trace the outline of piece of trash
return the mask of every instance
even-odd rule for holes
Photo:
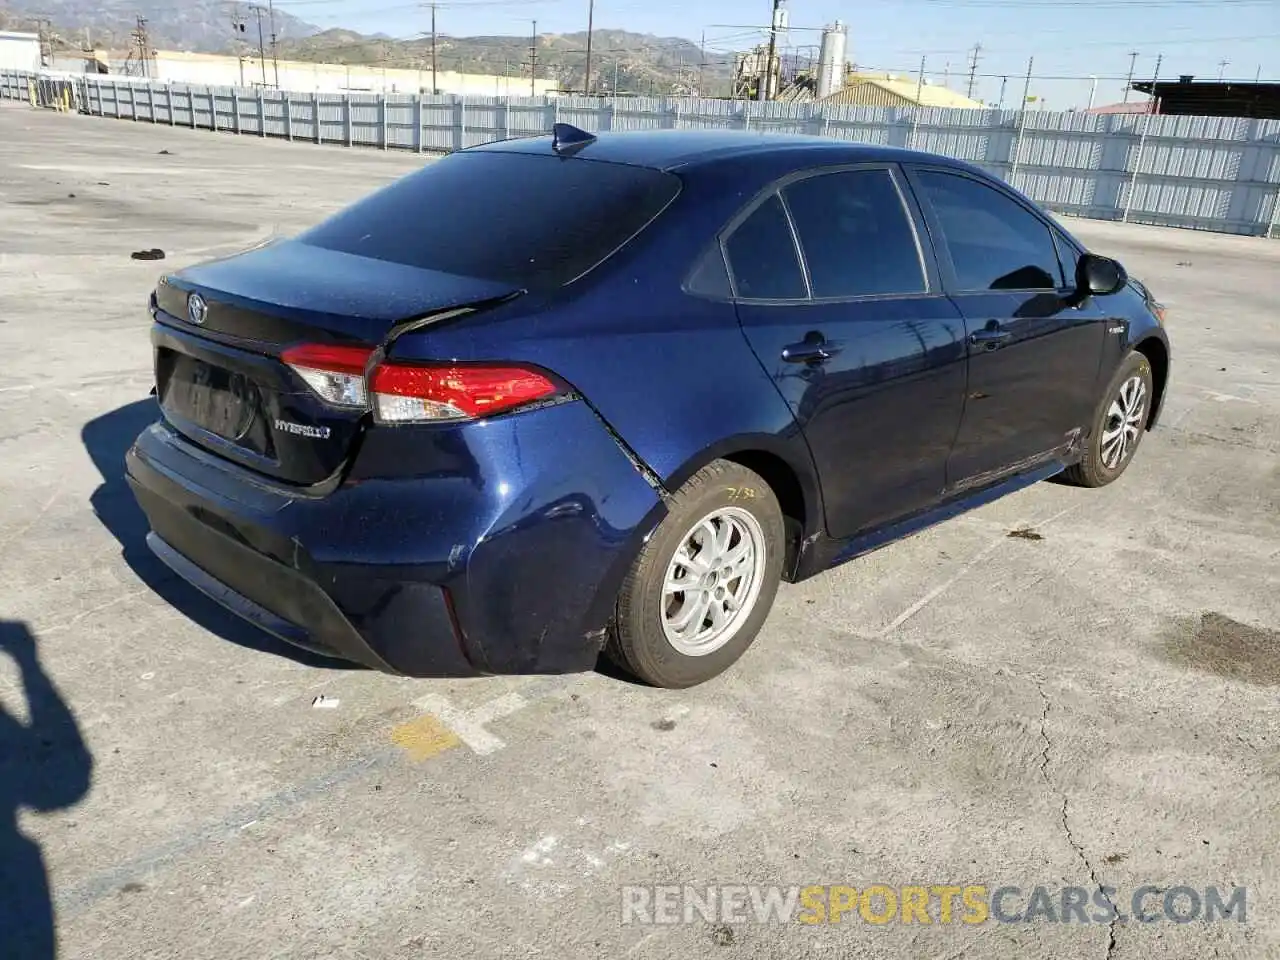
[[[314,698],[312,702],[312,707],[319,709],[333,709],[339,706],[340,700],[337,698],[328,697],[322,694]]]
[[[156,673],[152,672],[146,672],[140,675],[143,681],[148,681],[154,679]]]
[[[160,155],[172,155],[170,151],[166,149],[162,149],[157,153]]]
[[[77,198],[75,193],[68,193],[68,198],[73,199]]]
[[[151,248],[153,249],[136,251],[131,254],[131,259],[146,261],[162,260],[166,257],[164,251],[158,248]]]
[[[1010,531],[1007,536],[1010,538],[1016,538],[1035,541],[1039,541],[1045,539],[1043,535],[1040,534],[1033,529],[1027,527],[1023,527]]]
[[[1194,264],[1190,261],[1178,261],[1175,266],[1184,267],[1189,267]]]
[[[99,181],[98,180],[97,185],[102,186],[110,186],[110,183],[106,181]]]

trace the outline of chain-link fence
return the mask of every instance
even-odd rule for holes
[[[1156,116],[1149,114],[1096,115],[1078,112],[930,109],[644,97],[597,98],[573,97],[514,98],[314,93],[149,82],[127,78],[85,77],[71,81],[0,72],[0,97],[47,104],[46,80],[54,102],[65,84],[75,88],[65,96],[73,108],[92,115],[255,136],[322,143],[441,153],[499,139],[547,133],[558,120],[593,131],[657,129],[731,129],[818,135],[856,142],[911,148],[964,159],[1005,179],[1050,210],[1067,215],[1175,226],[1257,236],[1280,234],[1280,121],[1217,117]]]

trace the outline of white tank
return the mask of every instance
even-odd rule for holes
[[[844,85],[847,43],[847,27],[838,19],[834,25],[824,29],[822,37],[817,77],[817,98],[824,98],[842,89]]]

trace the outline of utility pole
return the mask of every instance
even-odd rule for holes
[[[966,95],[972,100],[974,91],[976,76],[976,72],[982,48],[981,43],[977,42],[972,49],[971,54],[967,91]]]
[[[773,72],[777,49],[777,39],[780,16],[784,6],[785,0],[773,0],[768,50],[764,73],[758,92],[758,101],[765,101],[771,99],[773,80]]]
[[[1219,62],[1218,82],[1223,80],[1225,67],[1230,64],[1229,60],[1224,59]]]
[[[263,10],[260,6],[254,5],[249,8],[254,12],[257,23],[259,42],[259,57],[261,70],[262,84],[266,87],[267,81],[265,62],[265,46],[262,21]]]
[[[431,3],[431,60],[432,82],[432,95],[438,95],[439,91],[438,84],[437,34],[436,18],[437,8],[437,4]]]
[[[922,55],[920,63],[917,82],[915,106],[911,135],[910,144],[913,149],[915,148],[921,109],[922,90],[924,81],[926,62],[926,56]]]
[[[1087,110],[1092,110],[1095,101],[1098,79],[1096,75],[1091,75],[1091,89],[1088,102]]]
[[[537,54],[537,23],[536,19],[532,21],[532,31],[530,53],[531,79],[531,96],[536,96],[536,76]]]
[[[1130,59],[1130,63],[1124,91],[1123,102],[1127,103],[1134,75],[1136,60],[1139,55],[1137,51],[1130,51],[1129,55]]]
[[[594,8],[594,0],[589,0],[587,41],[585,75],[584,84],[584,95],[589,96],[591,87],[592,57],[593,24]]]
[[[614,72],[614,80],[612,94],[616,100],[618,93],[619,74],[620,61],[615,57]]]
[[[1028,59],[1028,64],[1022,99],[1019,109],[1019,123],[1014,148],[1014,157],[1010,174],[1009,183],[1016,186],[1015,181],[1020,163],[1022,138],[1025,127],[1026,109],[1028,98],[1034,58]]]
[[[1148,108],[1143,118],[1143,125],[1123,213],[1121,222],[1128,222],[1136,190],[1136,185],[1144,153],[1152,115],[1158,108],[1158,100],[1156,93],[1162,61],[1162,55],[1158,55],[1152,85],[1152,103]]]
[[[1001,82],[999,98],[997,106],[997,109],[1003,110],[1003,107],[1005,94],[1008,77],[1006,76],[1001,76]]]
[[[146,27],[148,20],[138,15],[136,19],[136,28],[134,34],[134,39],[138,48],[144,77],[149,79],[149,64],[148,60],[149,42]]]
[[[277,35],[274,17],[274,8],[273,4],[274,0],[268,0],[268,8],[270,28],[270,42],[273,60],[274,84],[276,89],[279,89],[280,84],[279,79],[279,68],[277,48]]]
[[[701,36],[700,53],[700,59],[698,75],[697,95],[700,97],[705,96],[704,85],[705,81],[706,59],[706,32],[704,29]]]

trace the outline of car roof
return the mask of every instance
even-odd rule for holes
[[[655,130],[645,131],[603,132],[581,145],[575,145],[565,152],[567,156],[668,170],[755,155],[804,154],[806,161],[820,158],[825,163],[912,160],[962,167],[969,167],[950,158],[905,149],[845,141],[826,137],[729,130]],[[502,152],[539,155],[556,155],[553,136],[546,135],[498,141],[469,148],[466,152]]]

